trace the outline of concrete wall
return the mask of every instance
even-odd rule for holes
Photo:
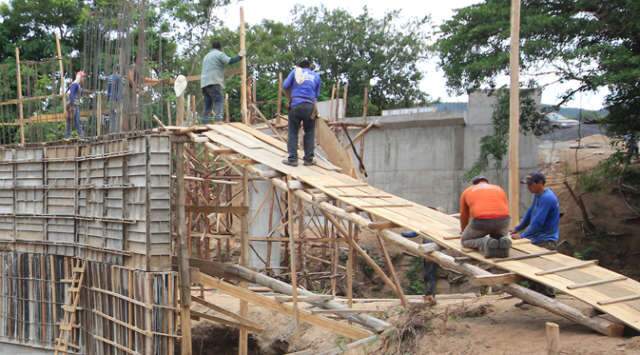
[[[381,189],[427,206],[442,208],[448,212],[457,212],[459,195],[468,184],[463,177],[479,158],[481,138],[492,133],[491,117],[496,98],[481,92],[470,95],[468,112],[430,112],[407,115],[397,115],[369,117],[369,122],[376,121],[380,127],[371,130],[364,139],[365,144],[364,163],[368,173],[368,182]],[[532,136],[520,136],[520,163],[522,176],[537,167],[537,139]],[[497,170],[492,168],[483,173],[490,179],[507,189],[506,185],[508,172],[505,166]],[[521,207],[525,208],[531,200],[529,193],[524,188],[521,194]],[[347,121],[361,122],[361,118],[354,118]]]

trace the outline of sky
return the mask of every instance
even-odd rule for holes
[[[479,0],[448,0],[444,1],[436,0],[336,0],[274,0],[270,1],[260,0],[241,0],[218,10],[217,15],[231,28],[237,28],[239,21],[239,7],[244,6],[245,20],[249,23],[257,23],[265,19],[278,21],[286,23],[290,22],[290,10],[297,4],[301,3],[307,6],[316,6],[323,5],[329,9],[342,8],[354,14],[360,13],[363,7],[367,6],[371,15],[377,17],[381,16],[387,11],[397,9],[402,10],[401,17],[406,17],[430,15],[433,26],[438,26],[454,14],[454,10],[480,2]],[[443,72],[437,67],[438,59],[435,57],[419,66],[424,72],[424,78],[420,84],[421,89],[427,93],[434,100],[466,102],[466,95],[459,96],[453,95],[446,89],[446,82]],[[607,93],[605,89],[599,92],[579,94],[565,106],[577,107],[587,109],[602,109],[603,98]],[[554,104],[558,102],[558,96],[566,90],[578,86],[574,83],[556,84],[550,85],[545,88],[542,95],[542,104]],[[509,82],[508,77],[501,77],[497,80],[499,86]],[[555,77],[549,76],[540,80],[544,84],[554,81]],[[521,81],[526,82],[527,77],[522,77]]]

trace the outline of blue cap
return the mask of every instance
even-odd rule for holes
[[[407,232],[402,232],[401,235],[406,238],[414,238],[418,236],[419,235],[415,232],[413,231],[409,231]]]
[[[529,174],[520,182],[523,184],[528,184],[526,185],[537,183],[546,183],[546,178],[544,174],[540,172],[533,172]]]

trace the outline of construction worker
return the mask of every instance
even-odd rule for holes
[[[320,92],[321,80],[319,75],[311,69],[311,62],[304,58],[289,74],[283,84],[289,107],[288,118],[288,158],[282,161],[283,163],[291,166],[298,166],[298,134],[302,123],[304,131],[303,143],[304,153],[304,165],[309,166],[314,164],[314,152],[315,144],[314,140],[315,124],[315,119],[317,115],[316,104]]]
[[[461,242],[463,247],[477,249],[487,258],[496,257],[507,257],[511,246],[511,240],[508,235],[510,220],[507,197],[503,189],[496,185],[490,184],[488,179],[482,175],[472,178],[472,185],[461,194],[460,201],[460,224],[462,232]]]
[[[240,51],[237,56],[231,58],[221,50],[221,43],[215,39],[211,44],[212,50],[203,58],[201,73],[201,87],[204,98],[204,111],[202,117],[202,123],[207,124],[213,108],[215,115],[214,117],[216,121],[222,121],[224,108],[224,69],[226,65],[233,64],[240,61],[245,54],[245,51]]]
[[[511,232],[512,238],[515,239],[525,238],[530,240],[535,245],[551,250],[556,250],[559,237],[559,229],[560,211],[558,198],[552,190],[545,187],[546,179],[544,175],[540,172],[533,172],[526,177],[522,182],[534,196],[533,202],[520,222]],[[555,289],[533,282],[530,287],[531,289],[549,297],[555,297]]]
[[[71,137],[72,124],[75,128],[79,136],[84,138],[84,132],[80,120],[80,98],[82,94],[82,85],[85,75],[85,71],[77,71],[75,81],[68,87],[67,91],[69,95],[66,107],[66,125],[65,138],[67,139]]]
[[[423,301],[426,306],[432,306],[436,304],[436,299],[435,299],[437,283],[438,264],[430,261],[422,257],[423,265],[423,274],[424,288]],[[411,239],[415,238],[419,235],[414,231],[409,231],[405,232],[401,232],[401,235],[406,238]],[[433,243],[434,242],[425,239],[425,244]]]

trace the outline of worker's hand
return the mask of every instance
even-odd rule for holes
[[[522,238],[518,232],[511,232],[511,238],[515,240],[516,239],[522,239]]]
[[[246,50],[243,49],[238,52],[238,56],[243,57],[246,55]]]

